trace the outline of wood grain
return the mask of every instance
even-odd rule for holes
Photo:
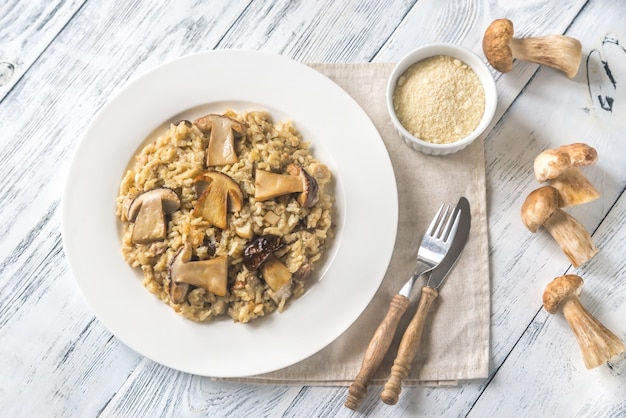
[[[597,147],[601,161],[583,171],[603,194],[600,200],[570,210],[593,234],[600,252],[593,260],[575,271],[586,279],[582,297],[587,308],[618,335],[626,339],[625,239],[624,235],[626,172],[623,132],[626,128],[626,93],[623,86],[626,5],[622,2],[536,0],[529,2],[403,0],[375,1],[203,1],[199,0],[112,2],[102,0],[28,1],[10,0],[0,3],[0,210],[3,219],[0,228],[0,406],[5,416],[353,416],[620,416],[626,414],[624,365],[585,371],[576,342],[562,317],[545,314],[539,301],[544,284],[556,276],[573,270],[551,238],[542,231],[533,235],[519,222],[519,208],[526,194],[537,186],[531,171],[534,156],[545,148],[571,142],[583,141]],[[247,48],[277,53],[305,62],[394,62],[416,47],[433,41],[461,43],[481,56],[481,33],[493,18],[511,17],[520,36],[561,33],[579,38],[583,44],[584,64],[573,81],[552,70],[518,62],[511,74],[496,74],[499,102],[496,117],[485,138],[492,289],[492,374],[488,380],[447,388],[405,387],[399,403],[391,408],[379,401],[381,387],[371,387],[357,414],[343,406],[347,388],[244,385],[214,381],[173,371],[137,355],[112,336],[92,314],[73,282],[62,247],[59,214],[67,164],[88,123],[111,96],[128,81],[166,61],[190,53],[218,48]],[[94,160],[95,169],[107,163]]]
[[[0,102],[20,79],[41,54],[50,44],[58,33],[80,8],[86,0],[37,2],[27,2],[16,0],[5,0],[0,5]]]
[[[361,368],[349,388],[349,394],[344,406],[356,411],[367,392],[367,387],[370,383],[371,379],[381,364],[394,338],[399,323],[410,302],[409,298],[399,294],[395,294],[392,299],[387,313],[375,331],[369,344],[365,352]]]
[[[426,285],[422,290],[418,306],[414,315],[403,335],[399,346],[397,355],[393,363],[390,376],[384,386],[381,396],[381,400],[389,405],[395,405],[398,401],[400,393],[402,389],[402,382],[407,376],[420,344],[425,324],[429,313],[430,307],[433,302],[438,296],[437,290]]]

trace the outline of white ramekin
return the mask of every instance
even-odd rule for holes
[[[427,154],[438,155],[450,154],[465,148],[483,133],[490,123],[495,113],[497,102],[497,92],[494,78],[485,62],[477,55],[466,48],[452,44],[429,44],[414,50],[401,59],[394,68],[388,81],[387,88],[387,108],[395,129],[409,146],[416,150]],[[476,129],[464,138],[449,144],[438,144],[429,142],[416,137],[407,131],[402,125],[395,114],[392,96],[399,77],[413,64],[430,57],[438,55],[446,55],[461,60],[471,68],[477,76],[483,87],[485,95],[485,107],[483,116]]]

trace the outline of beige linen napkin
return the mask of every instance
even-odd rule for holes
[[[484,150],[482,137],[464,150],[448,156],[429,156],[413,150],[404,143],[393,127],[386,111],[385,94],[387,80],[394,64],[316,64],[311,66],[326,75],[347,91],[367,113],[380,133],[392,161],[397,183],[399,203],[399,224],[393,255],[384,279],[374,298],[356,322],[340,337],[318,353],[294,365],[274,372],[252,377],[222,380],[255,383],[331,386],[350,385],[359,371],[364,352],[375,330],[387,312],[391,300],[415,269],[417,250],[422,236],[441,203],[455,204],[460,196],[468,197],[472,211],[472,222],[469,240],[459,260],[442,287],[430,310],[416,358],[413,362],[405,385],[453,385],[460,380],[484,378],[488,376],[490,303],[490,291],[485,186]],[[411,298],[412,302],[399,325],[396,337],[387,355],[373,379],[372,384],[384,384],[389,374],[401,337],[416,309],[424,279],[415,284]]]

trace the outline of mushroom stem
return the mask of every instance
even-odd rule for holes
[[[577,296],[571,295],[562,302],[562,312],[576,337],[582,352],[584,362],[587,369],[591,369],[601,365],[613,357],[625,351],[624,343],[612,332],[601,323],[591,314],[584,307]]]
[[[559,191],[559,207],[564,208],[590,202],[600,197],[600,193],[582,173],[580,169],[575,166],[564,171],[561,175],[550,181],[550,185]]]
[[[564,211],[557,208],[549,218],[544,222],[544,226],[558,244],[574,266],[578,267],[590,259],[598,252],[598,248],[594,244],[590,235],[583,225],[570,215]]]
[[[546,35],[548,36],[521,38],[512,38],[510,45],[514,59],[524,60],[553,68],[563,72],[570,79],[574,77],[578,71],[582,55],[582,47],[580,42],[576,39],[567,36],[559,35]]]

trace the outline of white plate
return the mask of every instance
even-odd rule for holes
[[[274,371],[301,361],[322,349],[338,337],[358,318],[378,289],[390,260],[396,235],[398,208],[396,183],[389,157],[379,134],[368,116],[348,94],[325,76],[307,66],[279,56],[249,51],[213,51],[184,57],[161,66],[130,83],[102,108],[86,131],[73,157],[64,193],[62,226],[64,246],[71,270],[79,288],[99,320],[126,345],[148,358],[174,369],[198,375],[218,377],[241,377]],[[316,266],[317,282],[299,299],[294,300],[283,313],[276,313],[248,324],[235,323],[229,319],[200,324],[182,318],[143,287],[139,272],[129,267],[122,258],[115,204],[119,184],[129,162],[143,141],[161,124],[209,110],[224,112],[229,108],[239,111],[258,109],[269,111],[275,121],[290,119],[312,147],[313,156],[328,164],[334,175],[336,234],[323,265]]]

